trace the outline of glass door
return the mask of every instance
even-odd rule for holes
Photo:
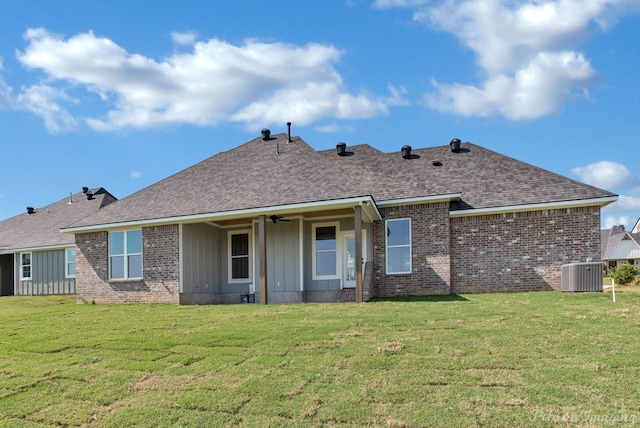
[[[355,279],[356,281],[355,254],[355,239],[354,234],[344,236],[343,247],[343,288],[353,288],[356,286]]]

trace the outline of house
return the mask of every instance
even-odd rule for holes
[[[614,194],[519,161],[474,144],[453,140],[449,145],[415,150],[404,144],[396,153],[383,153],[370,146],[338,144],[335,150],[316,151],[300,138],[262,130],[264,135],[226,152],[222,152],[116,202],[62,230],[74,234],[77,247],[77,297],[79,301],[110,302],[165,302],[185,304],[234,303],[253,300],[261,303],[290,302],[364,301],[372,297],[560,289],[562,264],[600,259],[600,208],[618,199]]]
[[[601,232],[601,243],[602,247],[601,251],[603,264],[606,272],[608,273],[610,268],[616,267],[621,264],[626,263],[640,265],[640,235],[637,231],[638,224],[637,223],[632,232],[626,232],[624,225],[613,226],[611,229],[603,229]]]
[[[86,187],[81,192],[44,207],[35,209],[31,207],[24,213],[0,222],[0,295],[31,295],[74,294],[76,287],[76,249],[73,235],[60,233],[60,228],[72,222],[78,221],[116,200],[112,195],[103,188],[90,189]]]

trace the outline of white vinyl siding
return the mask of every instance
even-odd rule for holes
[[[626,240],[621,240],[610,254],[609,259],[613,260],[636,259],[640,259],[640,248],[636,242],[629,239],[624,239]]]

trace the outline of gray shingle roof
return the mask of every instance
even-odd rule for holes
[[[294,137],[289,144],[287,134],[277,134],[267,141],[257,138],[229,151],[220,153],[118,201],[90,218],[71,225],[76,227],[142,220],[147,220],[249,209],[263,207],[332,200],[367,195],[366,190],[332,165],[330,161],[316,151],[300,138]]]
[[[615,196],[610,192],[590,186],[470,143],[463,143],[460,153],[453,153],[448,145],[430,148],[412,150],[412,159],[404,159],[399,151],[394,153],[382,153],[366,145],[359,145],[346,149],[354,155],[341,157],[333,150],[320,152],[343,171],[357,179],[377,201],[461,193],[461,208],[485,208],[579,200]],[[442,165],[434,166],[433,161],[439,161]]]
[[[452,153],[448,145],[414,150],[412,159],[403,159],[400,153],[383,153],[367,145],[360,145],[347,148],[348,156],[338,156],[335,150],[316,151],[296,136],[287,144],[287,134],[278,134],[267,141],[257,138],[229,151],[220,153],[129,196],[70,226],[79,227],[254,209],[266,207],[371,196],[378,202],[399,199],[425,197],[458,193],[462,195],[460,208],[482,208],[581,200],[616,196],[611,193],[519,161],[470,143],[463,143],[461,153]],[[432,165],[435,160],[442,162],[440,166]]]
[[[617,245],[627,232],[625,231],[624,226],[615,226],[608,229],[601,229],[601,259],[609,259],[609,254],[614,250]]]
[[[0,248],[6,251],[17,249],[33,248],[70,245],[74,244],[74,236],[60,232],[61,228],[69,225],[98,211],[116,200],[116,198],[103,188],[88,189],[94,195],[92,200],[87,200],[86,195],[80,192],[72,196],[73,203],[69,204],[68,197],[44,207],[36,208],[33,214],[23,213],[0,222]]]

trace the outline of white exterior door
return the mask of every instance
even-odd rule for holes
[[[343,232],[342,236],[342,288],[355,288],[356,284],[356,264],[355,256],[356,252],[355,243],[355,234],[352,230],[347,232]],[[362,253],[363,257],[362,263],[367,259],[366,255],[365,234],[363,230],[362,239],[362,243],[363,249]]]

